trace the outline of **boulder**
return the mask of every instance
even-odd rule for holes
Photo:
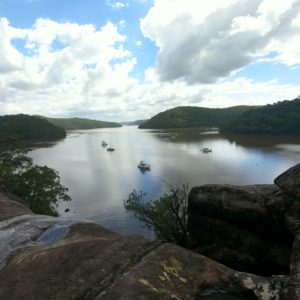
[[[300,200],[300,164],[297,164],[286,171],[277,177],[274,181],[277,186],[290,196]]]
[[[292,229],[295,221],[300,219],[291,212],[294,202],[287,197],[274,185],[233,186],[225,185],[206,185],[192,188],[189,197],[189,226],[194,250],[238,270],[264,275],[279,274],[289,274],[289,261],[294,235]]]

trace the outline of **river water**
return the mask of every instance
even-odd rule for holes
[[[61,215],[74,216],[92,220],[111,229],[124,234],[149,234],[133,216],[124,210],[123,201],[133,189],[147,193],[146,199],[149,200],[159,196],[166,190],[169,183],[176,184],[188,183],[190,187],[198,185],[214,183],[240,185],[262,183],[272,183],[274,178],[282,172],[300,161],[300,138],[291,137],[251,136],[223,136],[216,131],[202,131],[198,129],[165,131],[161,130],[140,130],[134,126],[125,126],[120,128],[70,131],[64,140],[54,143],[49,146],[36,148],[29,152],[35,163],[41,165],[46,165],[57,170],[60,174],[62,183],[68,187],[72,201],[59,205],[58,210]],[[151,171],[142,172],[136,167],[141,160],[151,163]],[[115,152],[108,152],[100,145],[103,140],[115,148]],[[200,152],[203,147],[208,147],[212,149],[211,153]],[[65,213],[65,208],[70,208],[69,212]]]

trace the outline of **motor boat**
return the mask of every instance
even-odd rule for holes
[[[201,151],[204,153],[211,153],[212,151],[212,149],[208,148],[203,148]]]
[[[107,142],[103,141],[102,141],[101,145],[104,147],[105,147],[109,144]]]
[[[150,164],[148,164],[143,161],[141,161],[138,165],[137,167],[141,170],[151,170]]]

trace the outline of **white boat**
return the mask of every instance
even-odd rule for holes
[[[105,147],[109,144],[104,141],[102,141],[101,145],[104,147]]]
[[[151,170],[151,168],[150,164],[148,164],[143,161],[141,161],[138,165],[137,167],[141,170]]]
[[[204,153],[211,153],[212,151],[212,149],[208,148],[203,148],[201,151]]]

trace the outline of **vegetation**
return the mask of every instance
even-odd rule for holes
[[[56,126],[62,128],[66,130],[85,129],[104,128],[121,127],[121,125],[117,123],[113,122],[109,122],[79,118],[53,118],[41,117],[39,118],[44,118]]]
[[[268,105],[250,110],[245,112],[233,120],[228,124],[222,128],[222,131],[225,132],[247,134],[300,134],[300,98],[297,98],[291,101],[283,101],[272,105]]]
[[[58,139],[65,138],[66,134],[64,130],[53,125],[46,120],[40,118],[22,114],[17,115],[12,115],[0,116],[0,140],[2,141],[2,145],[7,142],[15,140],[16,141],[45,141],[54,140]]]
[[[139,128],[164,129],[162,128],[181,128],[204,127],[221,127],[235,119],[237,116],[252,108],[248,106],[239,106],[221,109],[217,109],[196,107],[186,106],[178,107],[160,113],[156,115],[146,122],[139,126]]]
[[[188,245],[188,231],[187,227],[188,213],[187,209],[188,203],[188,185],[185,184],[180,187],[169,186],[169,191],[157,199],[151,202],[146,202],[144,198],[146,193],[134,191],[130,193],[128,199],[124,201],[124,206],[127,211],[133,212],[136,217],[143,222],[148,229],[153,230],[158,239],[165,242],[172,242],[185,247]]]
[[[123,122],[120,124],[125,125],[141,125],[148,121],[148,119],[144,119],[146,120],[137,120],[129,122]]]
[[[54,170],[45,166],[38,166],[33,164],[32,159],[22,153],[15,151],[2,151],[0,154],[0,185],[6,190],[21,197],[27,204],[34,213],[57,216],[56,208],[60,200],[61,201],[67,201],[71,200],[67,193],[68,189],[61,185],[58,173]]]

